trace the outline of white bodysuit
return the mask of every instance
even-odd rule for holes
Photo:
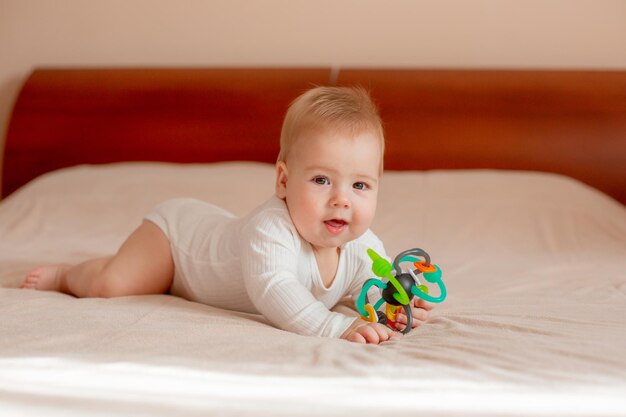
[[[146,218],[160,227],[169,239],[175,266],[175,274],[170,293],[190,300],[226,309],[263,314],[274,326],[300,334],[339,337],[356,319],[330,310],[348,293],[356,299],[365,281],[372,277],[371,262],[366,252],[369,247],[385,257],[383,244],[370,230],[341,248],[338,268],[332,285],[328,288],[323,284],[311,245],[298,234],[283,200],[275,196],[246,216],[239,218],[220,208],[198,200],[185,198],[169,200],[158,205]]]

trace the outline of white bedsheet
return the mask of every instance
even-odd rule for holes
[[[443,271],[450,296],[433,311],[429,322],[401,339],[378,346],[359,345],[340,340],[298,336],[270,327],[261,317],[217,309],[165,295],[109,299],[77,299],[63,294],[15,289],[29,268],[49,262],[73,262],[113,252],[156,202],[175,196],[191,196],[212,202],[241,215],[273,193],[272,166],[252,163],[185,165],[135,163],[100,166],[82,166],[47,174],[0,203],[0,415],[249,415],[403,415],[540,416],[626,416],[626,208],[607,197],[573,180],[549,174],[491,171],[389,172],[384,176],[374,231],[383,239],[390,255],[414,246],[426,249]]]

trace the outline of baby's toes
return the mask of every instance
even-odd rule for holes
[[[33,274],[32,272],[26,276],[20,287],[20,288],[27,289],[35,289],[38,281],[38,276]]]
[[[51,265],[49,266],[43,266],[35,269],[28,273],[23,282],[21,288],[29,289],[46,290],[51,291],[49,290],[58,291],[60,288],[60,274],[68,267],[64,265]]]

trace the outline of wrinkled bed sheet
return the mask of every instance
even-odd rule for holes
[[[46,174],[0,203],[0,415],[189,415],[384,415],[404,413],[438,416],[465,415],[531,416],[626,415],[626,208],[603,194],[569,178],[541,173],[490,171],[388,172],[383,180],[377,217],[372,229],[382,238],[390,255],[414,246],[425,249],[442,269],[450,296],[433,310],[430,321],[403,338],[377,346],[353,344],[340,340],[298,336],[269,326],[262,317],[214,308],[165,295],[108,299],[76,299],[68,295],[17,289],[22,277],[31,268],[44,263],[75,262],[113,252],[154,204],[170,197],[189,196],[207,200],[241,216],[273,193],[273,166],[255,163],[231,163],[204,165],[131,163],[99,166],[81,166]]]

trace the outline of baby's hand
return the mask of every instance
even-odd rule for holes
[[[401,337],[401,335],[386,326],[378,323],[364,322],[359,319],[342,335],[342,338],[352,342],[361,343],[379,344],[380,343],[395,338]]]
[[[427,320],[429,315],[429,311],[433,309],[434,305],[416,297],[412,301],[411,309],[413,318],[412,324],[412,328],[415,328],[422,324]],[[396,319],[398,324],[397,326],[400,331],[403,331],[406,326],[407,321],[407,317],[403,309],[398,312]]]

